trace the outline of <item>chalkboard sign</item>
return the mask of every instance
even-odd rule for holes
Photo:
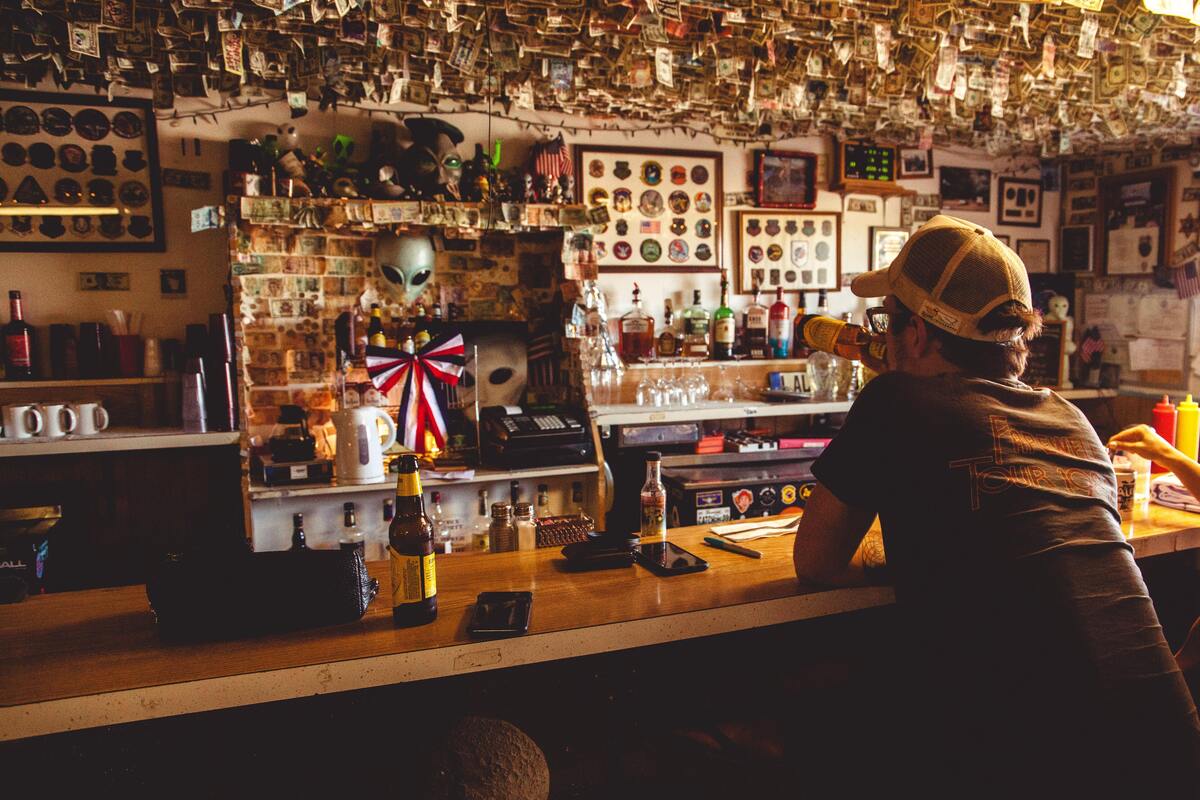
[[[1041,334],[1029,343],[1029,352],[1026,369],[1020,380],[1031,386],[1055,388],[1061,386],[1065,376],[1061,375],[1063,350],[1065,345],[1064,334],[1065,323],[1061,321],[1044,320]]]

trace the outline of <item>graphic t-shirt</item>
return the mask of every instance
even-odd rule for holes
[[[1123,724],[1144,716],[1192,757],[1199,751],[1200,724],[1120,526],[1114,473],[1104,447],[1081,411],[1049,390],[1035,390],[1015,380],[1001,382],[957,376],[923,377],[890,372],[871,381],[859,395],[842,428],[812,468],[817,479],[844,503],[879,513],[889,574],[912,629],[913,645],[928,650],[945,686],[961,691],[965,714],[974,719],[1012,715],[1008,722],[1021,727],[1020,713],[1059,722],[1070,716],[1077,725],[1063,737]]]

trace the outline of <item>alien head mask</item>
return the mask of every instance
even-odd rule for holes
[[[409,304],[428,287],[434,275],[435,255],[432,243],[428,236],[407,234],[409,235],[383,235],[378,238],[376,246],[376,259],[389,291],[399,303]]]
[[[455,147],[465,139],[462,133],[457,127],[439,119],[422,117],[405,119],[404,123],[412,135],[413,143],[400,157],[398,166],[402,182],[413,188],[422,199],[433,199],[440,195],[450,199],[457,199],[460,195],[458,186],[462,173],[463,162]]]

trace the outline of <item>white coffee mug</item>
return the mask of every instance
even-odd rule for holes
[[[44,418],[37,406],[30,404],[16,404],[5,406],[3,410],[4,428],[8,439],[19,439],[30,438],[41,433],[44,426]]]
[[[75,412],[64,402],[51,402],[39,404],[39,409],[42,413],[44,426],[43,435],[52,438],[58,438],[74,432],[77,426],[78,418]]]
[[[82,401],[71,403],[71,408],[77,416],[77,424],[74,432],[79,435],[94,435],[108,428],[110,421],[108,413],[104,407],[97,401]]]

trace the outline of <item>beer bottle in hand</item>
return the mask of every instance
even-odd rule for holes
[[[400,460],[394,516],[389,529],[389,557],[392,587],[393,618],[396,625],[414,626],[432,622],[437,614],[436,579],[433,533],[435,529],[424,511],[417,461],[414,455],[402,455]]]

